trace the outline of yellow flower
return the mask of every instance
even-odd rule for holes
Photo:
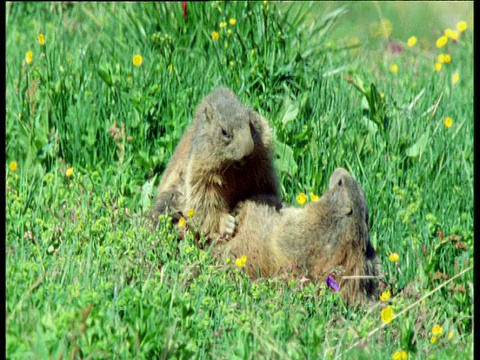
[[[407,352],[403,351],[398,351],[393,354],[392,355],[392,360],[404,360],[408,359],[408,355]]]
[[[13,172],[17,171],[18,167],[18,165],[16,161],[12,161],[11,163],[10,161],[9,168],[12,172]]]
[[[393,308],[389,306],[388,306],[381,310],[381,318],[384,323],[390,323],[392,320],[394,315]]]
[[[451,62],[451,56],[448,54],[440,54],[438,57],[438,62],[441,63],[447,63]]]
[[[454,336],[454,332],[452,331],[450,331],[448,335],[449,340],[450,339],[453,339]]]
[[[444,35],[449,38],[453,40],[457,40],[459,35],[459,33],[458,32],[448,28],[444,31]]]
[[[437,38],[436,45],[437,48],[441,48],[446,45],[448,41],[448,37],[444,35],[445,36],[441,36],[438,40]]]
[[[389,255],[389,260],[393,262],[397,262],[399,259],[399,254],[396,252],[394,252]]]
[[[397,74],[398,72],[398,65],[396,64],[391,64],[389,68],[392,73]]]
[[[452,119],[450,118],[452,117],[447,117],[444,119],[444,123],[445,127],[450,128],[452,127],[453,123]]]
[[[440,336],[442,335],[444,330],[443,327],[437,324],[438,325],[435,325],[432,329],[432,334],[435,336]]]
[[[227,30],[228,35],[231,35],[232,34],[232,30],[230,29]]]
[[[320,197],[317,195],[311,192],[309,193],[310,199],[313,202],[315,202],[319,201]]]
[[[407,41],[408,46],[412,47],[416,45],[417,41],[417,37],[415,36],[411,36]]]
[[[223,28],[227,26],[227,23],[222,21],[222,23],[221,21],[219,26],[221,27],[219,28]]]
[[[74,171],[74,169],[75,168],[71,167],[67,169],[65,175],[69,178],[73,175]]]
[[[227,257],[225,261],[226,261],[226,264],[229,264],[231,261],[230,257]]]
[[[307,199],[306,194],[303,192],[302,192],[298,195],[297,195],[296,199],[298,203],[298,204],[303,205],[306,203]]]
[[[441,70],[442,66],[442,64],[440,63],[436,63],[434,66],[434,70],[438,72],[439,71]]]
[[[178,226],[179,228],[183,228],[185,226],[186,222],[185,218],[183,217],[181,217],[178,222]]]
[[[236,24],[236,19],[232,18],[229,20],[230,25],[233,26]]]
[[[433,344],[437,341],[437,337],[433,336],[430,338],[430,342]]]
[[[251,51],[251,56],[254,56],[255,55],[255,51],[253,48]]]
[[[456,25],[457,29],[462,32],[463,32],[467,29],[467,25],[466,21],[459,21]]]
[[[42,33],[38,35],[38,41],[41,46],[43,46],[45,44],[45,40],[44,33],[43,35]]]
[[[169,66],[169,70],[172,74],[174,71],[174,65],[171,63]]]
[[[191,218],[192,216],[193,218],[194,212],[194,211],[195,210],[191,209],[187,211],[187,217]]]
[[[391,297],[391,292],[389,290],[382,292],[382,294],[380,296],[380,300],[384,302],[389,300]]]
[[[33,52],[30,50],[26,52],[25,57],[25,61],[29,66],[33,61]]]
[[[453,74],[452,77],[452,81],[453,85],[456,85],[458,83],[459,79],[459,73],[457,72]]]
[[[240,268],[244,266],[245,265],[247,261],[247,258],[244,254],[241,258],[237,258],[235,261],[235,265]]]
[[[133,59],[132,61],[134,66],[138,67],[143,63],[143,59],[141,55],[135,55],[134,57],[133,55]]]
[[[213,30],[212,35],[213,40],[218,41],[220,36],[219,37],[219,33],[215,31],[214,32]]]

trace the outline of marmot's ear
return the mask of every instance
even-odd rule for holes
[[[256,131],[261,133],[263,129],[263,124],[265,121],[265,120],[261,118],[261,117],[258,113],[253,110],[249,108],[247,108],[248,110],[248,114],[250,123],[252,124]]]
[[[205,122],[210,123],[213,118],[214,110],[211,104],[207,101],[203,101],[198,107],[195,113],[195,118],[198,123],[203,123]]]

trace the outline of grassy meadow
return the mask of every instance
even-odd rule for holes
[[[149,3],[6,3],[6,136],[5,140],[6,224],[6,358],[11,359],[338,359],[473,359],[473,247],[474,243],[473,162],[473,2],[454,5],[402,2],[315,3],[215,2],[203,3]],[[193,235],[180,236],[169,220],[161,216],[159,228],[151,233],[142,217],[154,200],[160,178],[199,101],[212,90],[222,85],[230,87],[242,100],[268,119],[273,130],[284,203],[297,207],[299,195],[320,195],[327,189],[329,176],[337,166],[347,168],[365,190],[370,216],[370,236],[384,269],[381,299],[371,304],[351,306],[325,285],[275,279],[248,280],[241,267],[217,265]]]

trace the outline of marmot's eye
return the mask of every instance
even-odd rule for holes
[[[343,181],[340,179],[338,182],[338,186],[342,187],[343,185]]]
[[[226,130],[222,128],[221,127],[221,132],[223,137],[226,139],[230,139],[231,137],[230,133]]]

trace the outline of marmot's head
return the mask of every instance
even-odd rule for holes
[[[369,238],[368,219],[368,211],[364,190],[344,168],[337,168],[331,176],[329,182],[329,188],[317,203],[309,203],[310,207],[314,210],[320,224],[319,228],[322,234],[321,247],[322,256],[310,258],[309,264],[317,275],[325,275],[326,263],[333,269],[338,268],[341,274],[355,277],[342,282],[344,289],[342,290],[347,298],[354,296],[360,289],[370,296],[376,291],[375,280],[364,276],[378,275],[376,255]]]
[[[231,166],[242,167],[253,153],[255,148],[261,140],[259,132],[259,115],[251,109],[241,103],[234,93],[226,88],[220,88],[208,95],[201,103],[196,111],[196,117],[197,135],[193,145],[194,147],[193,152],[200,151],[204,154],[208,153],[212,166]]]

